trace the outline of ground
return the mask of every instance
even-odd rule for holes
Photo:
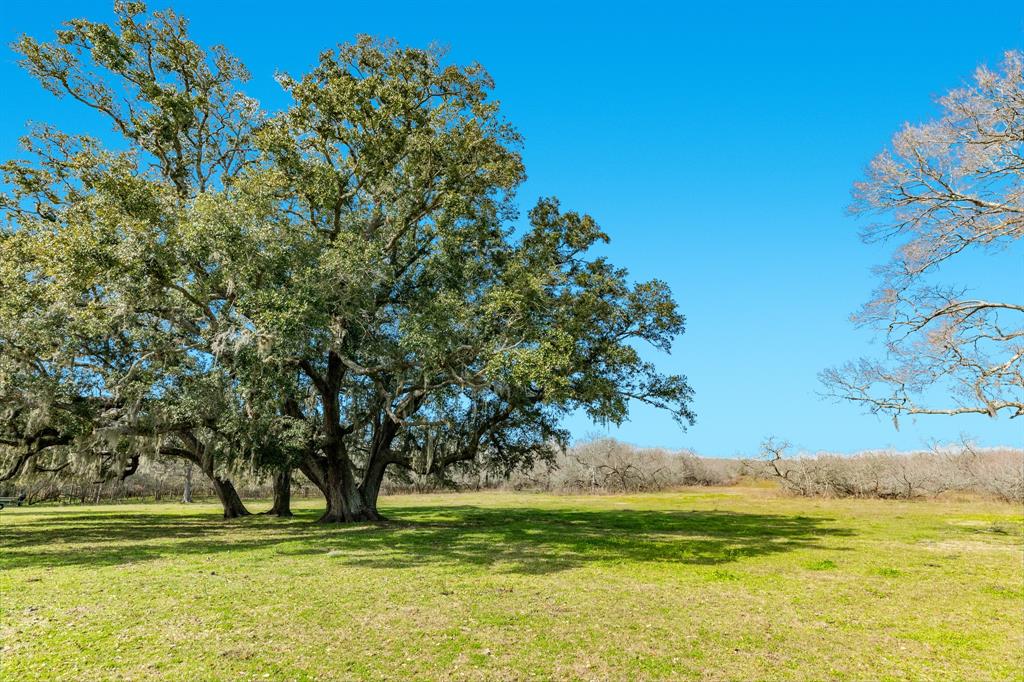
[[[701,679],[1024,680],[1024,510],[1000,503],[965,499],[928,502],[798,499],[764,488],[723,488],[628,496],[565,496],[501,493],[401,496],[382,500],[389,523],[331,527],[315,524],[317,502],[300,500],[295,520],[258,517],[222,522],[215,504],[7,508],[0,513],[0,679],[118,680],[577,679]]]

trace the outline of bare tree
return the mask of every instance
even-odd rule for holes
[[[980,297],[967,288],[934,282],[938,268],[961,253],[1003,250],[1024,235],[1024,54],[1008,51],[999,72],[979,67],[972,83],[939,99],[943,116],[929,123],[906,126],[894,136],[891,147],[872,160],[865,179],[855,185],[852,213],[881,216],[862,235],[866,242],[900,241],[891,262],[878,270],[882,280],[872,299],[854,317],[855,322],[876,328],[885,333],[887,352],[885,360],[862,360],[824,371],[821,378],[831,396],[858,402],[874,413],[898,416],[922,414],[1009,414],[1010,418],[1024,415],[1024,381],[1021,376],[1024,353],[1024,303]],[[1008,283],[1021,276],[1020,270],[1005,273]]]
[[[793,461],[784,459],[788,450],[793,446],[787,441],[779,440],[774,437],[770,437],[761,444],[760,458],[764,464],[763,469],[769,476],[773,476],[788,490],[797,494],[807,496],[815,494],[812,479],[808,471],[808,461],[804,459],[798,460],[798,466],[793,466]],[[753,462],[747,465],[753,467]]]
[[[1019,451],[1005,450],[997,450],[993,452],[981,452],[971,443],[965,440],[963,445],[962,463],[961,467],[966,477],[977,490],[993,495],[1005,501],[1019,503],[1024,502],[1024,456]]]
[[[790,443],[770,438],[762,443],[759,459],[743,461],[743,473],[758,478],[775,480],[789,493],[801,496],[820,496],[895,499],[908,499],[937,496],[949,491],[976,493],[997,497],[1007,502],[1018,503],[1024,501],[1024,450],[1008,448],[979,449],[965,441],[959,446],[933,446],[930,450],[905,453],[889,451],[867,451],[846,455],[825,452],[788,456]]]

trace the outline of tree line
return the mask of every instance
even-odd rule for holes
[[[689,451],[638,447],[610,438],[594,438],[558,451],[552,461],[541,461],[507,475],[478,467],[449,468],[443,476],[417,474],[396,469],[386,474],[381,489],[383,494],[395,494],[493,490],[580,494],[611,494],[670,491],[697,486],[758,486],[762,482],[776,482],[785,493],[802,496],[908,499],[967,494],[1016,503],[1024,502],[1024,449],[979,447],[969,442],[912,452],[877,450],[844,455],[825,452],[794,454],[786,443],[771,439],[763,444],[760,458],[708,458]],[[198,501],[215,497],[214,487],[200,478],[191,478],[192,465],[175,460],[146,459],[132,476],[124,480],[97,480],[71,471],[33,477],[21,485],[29,504],[50,501],[85,504],[150,501]],[[274,495],[276,479],[237,471],[233,481],[243,499],[264,499]],[[291,482],[290,495],[305,499],[320,495],[315,487],[301,475]]]

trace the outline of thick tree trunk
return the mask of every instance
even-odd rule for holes
[[[293,515],[290,509],[290,498],[292,473],[291,469],[283,469],[276,474],[274,478],[273,493],[274,496],[272,508],[265,513],[271,515],[275,515],[281,517],[290,517]]]
[[[317,520],[322,523],[341,523],[354,521],[342,486],[328,482],[325,488],[321,488],[326,500],[327,506],[324,514]]]
[[[229,479],[223,479],[214,475],[210,477],[213,483],[218,498],[222,504],[224,511],[224,519],[231,519],[250,515],[250,512],[246,509],[233,485]]]
[[[372,495],[366,495],[363,486],[355,484],[351,471],[346,471],[347,464],[335,459],[319,458],[315,460],[309,459],[301,468],[304,474],[320,489],[326,500],[327,508],[325,512],[317,521],[323,523],[346,523],[384,520],[376,510],[377,491],[379,491],[379,480],[374,488]]]
[[[376,521],[382,520],[376,510],[375,505],[371,506],[366,505],[361,490],[356,484],[351,471],[346,463],[336,461],[327,465],[327,488],[324,492],[327,500],[327,509],[319,521],[325,523]]]

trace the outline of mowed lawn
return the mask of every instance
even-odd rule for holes
[[[301,501],[295,520],[255,517],[226,523],[212,504],[21,508],[0,511],[0,604],[0,680],[128,680],[565,679],[753,679],[978,680],[1024,679],[1024,515],[1018,507],[987,501],[798,500],[764,488],[725,488],[630,496],[571,496],[495,493],[401,496],[383,500],[388,523],[329,528],[311,522],[319,514],[315,501]]]

